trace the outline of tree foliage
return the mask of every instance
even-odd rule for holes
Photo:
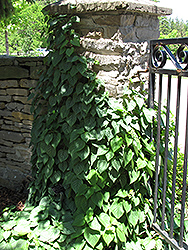
[[[166,17],[161,17],[160,20],[160,38],[163,39],[174,38],[183,37],[187,37],[188,35],[188,21],[186,21],[186,24],[183,20],[177,19],[179,18],[174,19]]]

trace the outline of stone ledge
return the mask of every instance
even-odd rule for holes
[[[79,0],[81,1],[73,0],[61,0],[61,1],[54,3],[53,3],[49,5],[44,8],[44,11],[48,12],[50,15],[71,14],[81,13],[85,13],[90,12],[88,13],[100,12],[104,13],[105,12],[114,12],[112,11],[120,12],[124,11],[133,12],[137,12],[146,13],[159,16],[164,15],[168,15],[172,14],[172,9],[163,7],[159,5],[159,4],[152,1],[140,0],[131,0],[127,1],[117,0],[101,0],[103,1],[95,0]]]

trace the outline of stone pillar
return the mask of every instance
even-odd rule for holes
[[[50,15],[71,14],[77,15],[81,18],[81,22],[77,25],[77,30],[81,37],[81,43],[86,57],[89,57],[99,61],[99,66],[95,65],[94,69],[97,73],[97,77],[104,80],[106,88],[110,95],[116,97],[122,95],[124,87],[130,83],[130,78],[135,87],[140,84],[142,79],[145,83],[147,80],[148,74],[138,72],[147,70],[148,55],[149,53],[148,44],[149,40],[159,38],[159,23],[158,16],[171,14],[173,10],[158,6],[156,2],[151,1],[139,0],[119,1],[121,0],[104,0],[100,1],[94,0],[81,0],[77,1],[65,0],[47,6],[45,9]]]

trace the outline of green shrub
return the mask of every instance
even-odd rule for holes
[[[49,47],[50,53],[46,59],[47,69],[42,74],[35,92],[33,103],[34,121],[32,131],[32,173],[34,180],[30,187],[28,202],[24,211],[14,213],[10,211],[6,211],[1,219],[1,228],[0,249],[15,249],[19,243],[19,249],[52,249],[75,250],[110,249],[121,250],[162,248],[161,240],[154,240],[149,229],[153,219],[152,212],[152,197],[154,162],[154,149],[153,142],[149,143],[149,133],[154,111],[147,108],[144,95],[133,90],[126,89],[123,98],[118,100],[108,97],[100,80],[96,78],[96,74],[88,68],[88,60],[76,52],[80,44],[79,37],[74,28],[75,23],[80,22],[78,17],[66,15],[49,19]]]

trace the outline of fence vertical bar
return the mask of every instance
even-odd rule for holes
[[[167,99],[167,106],[166,119],[166,123],[165,140],[165,156],[164,169],[163,186],[163,194],[162,211],[162,218],[161,229],[164,230],[165,220],[165,213],[166,195],[167,177],[167,170],[168,152],[168,144],[169,130],[169,126],[170,108],[170,103],[171,85],[171,75],[169,75],[168,78]]]
[[[158,187],[158,182],[159,164],[159,159],[160,141],[160,133],[161,115],[161,106],[162,88],[162,74],[160,74],[159,77],[159,88],[158,105],[158,115],[157,132],[157,147],[156,154],[155,171],[155,183],[154,200],[154,223],[156,222],[157,214],[157,205]]]
[[[176,114],[175,131],[175,135],[174,152],[173,170],[172,183],[172,191],[171,206],[171,210],[170,227],[170,238],[173,238],[174,224],[174,216],[175,198],[175,192],[176,176],[177,158],[178,140],[179,121],[179,119],[180,104],[180,100],[181,82],[181,76],[178,76],[178,82],[177,95],[176,110]]]
[[[184,168],[183,175],[183,184],[181,204],[181,212],[180,229],[180,242],[179,240],[180,247],[183,247],[183,242],[184,224],[185,210],[185,206],[186,188],[187,170],[187,164],[188,146],[188,89],[187,92],[187,107],[186,124],[186,137],[185,142],[184,155],[184,159],[183,170]]]

